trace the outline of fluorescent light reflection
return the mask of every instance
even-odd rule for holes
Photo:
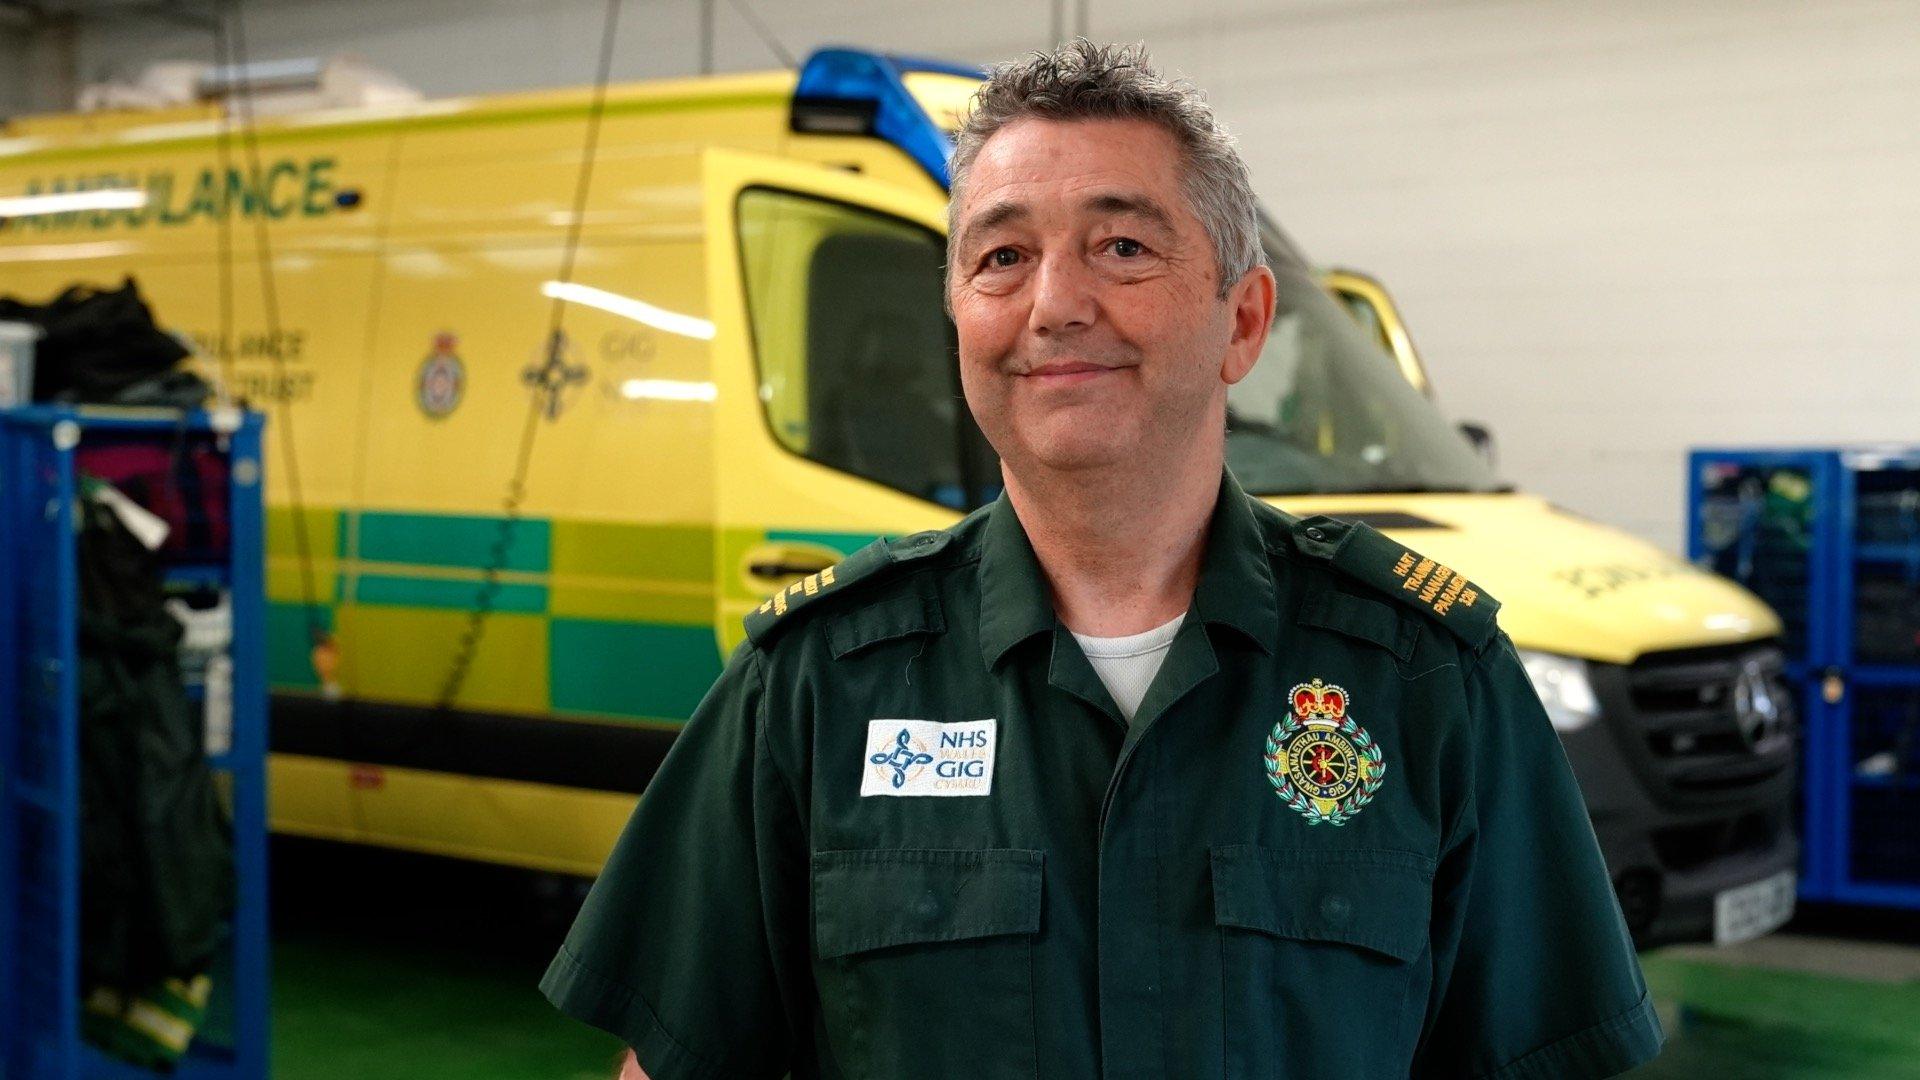
[[[714,325],[711,321],[663,309],[633,298],[578,284],[548,281],[541,288],[542,295],[550,298],[591,307],[632,320],[662,331],[700,340],[711,340],[715,334]]]
[[[620,394],[628,400],[649,399],[684,401],[715,401],[717,394],[713,382],[634,378],[625,380],[620,385]]]
[[[0,197],[0,218],[28,217],[88,211],[133,210],[145,207],[148,201],[147,191],[135,189],[103,189],[92,191],[81,191],[10,197]]]

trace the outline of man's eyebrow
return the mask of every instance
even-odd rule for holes
[[[1129,215],[1142,218],[1169,233],[1176,233],[1177,229],[1172,217],[1160,204],[1145,196],[1102,193],[1091,197],[1082,204],[1085,208],[1105,215]]]
[[[1170,234],[1178,232],[1172,217],[1158,202],[1146,196],[1110,193],[1092,195],[1082,203],[1083,209],[1110,216],[1127,215],[1143,219]],[[991,205],[976,216],[963,227],[957,249],[966,252],[979,235],[999,226],[1030,217],[1029,208],[1024,204],[1002,200]]]
[[[1002,201],[993,204],[972,219],[962,229],[957,249],[967,251],[975,238],[982,233],[1009,222],[1020,220],[1030,215],[1026,205],[1007,201]]]

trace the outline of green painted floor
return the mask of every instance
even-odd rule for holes
[[[1745,967],[1702,956],[1708,950],[1661,951],[1643,957],[1643,966],[1668,1028],[1669,1040],[1659,1059],[1629,1075],[1637,1080],[1710,1077],[1714,1080],[1812,1080],[1917,1080],[1920,1076],[1920,979],[1889,982],[1794,970]],[[1783,938],[1797,936],[1793,927]]]
[[[614,1040],[556,1014],[534,987],[565,926],[558,883],[493,868],[313,843],[277,840],[274,848],[275,930],[274,1057],[276,1080],[608,1080],[618,1046]],[[1636,1080],[1799,1080],[1920,1080],[1920,917],[1817,911],[1806,912],[1783,934],[1731,950],[1669,949],[1642,957],[1671,1038],[1660,1060],[1629,1075]]]
[[[540,995],[536,984],[565,929],[566,899],[550,894],[555,882],[493,867],[343,846],[276,839],[272,851],[274,902],[273,1077],[279,1080],[606,1080],[614,1075],[618,1040],[558,1014]]]

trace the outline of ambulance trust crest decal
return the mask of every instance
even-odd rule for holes
[[[1367,732],[1347,715],[1348,695],[1344,689],[1316,679],[1296,686],[1290,693],[1291,713],[1274,725],[1266,741],[1264,761],[1267,776],[1277,795],[1291,808],[1305,816],[1311,824],[1341,825],[1369,802],[1381,786],[1385,771],[1382,752]]]

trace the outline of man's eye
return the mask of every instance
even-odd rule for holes
[[[988,265],[998,268],[1011,267],[1018,258],[1018,253],[1010,248],[1003,247],[994,250],[988,254],[986,261]]]
[[[1125,258],[1131,258],[1144,252],[1145,248],[1139,241],[1126,237],[1118,237],[1111,242],[1115,253]]]

